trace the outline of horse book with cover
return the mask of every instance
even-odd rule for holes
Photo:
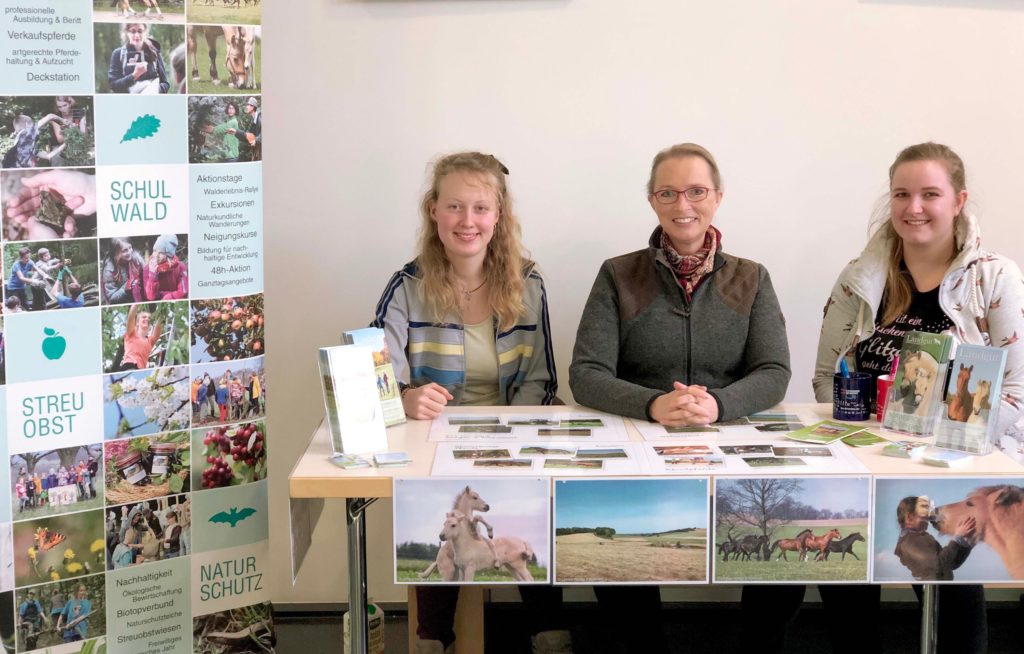
[[[976,454],[987,454],[998,437],[996,433],[1002,381],[1006,363],[1006,351],[1000,348],[961,344],[957,349],[951,372],[944,405],[936,430],[936,446]]]
[[[905,336],[896,376],[890,389],[884,417],[883,426],[888,429],[921,436],[932,436],[942,403],[945,377],[953,342],[951,335],[914,331],[908,331]]]

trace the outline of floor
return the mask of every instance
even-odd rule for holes
[[[736,651],[737,619],[740,611],[736,605],[719,603],[700,605],[678,605],[667,609],[666,628],[673,654],[685,652],[689,654],[717,654]],[[341,619],[336,615],[305,615],[288,614],[277,616],[278,641],[277,654],[305,654],[340,651]],[[856,616],[851,616],[851,629],[881,629],[886,652],[896,654],[918,652],[918,614],[914,605],[895,605],[884,609],[881,625],[856,624]],[[519,605],[496,603],[488,606],[486,613],[487,654],[521,654],[530,652],[527,636],[518,626]],[[1024,606],[1001,604],[989,608],[989,654],[1021,654],[1024,650]],[[787,651],[796,654],[827,654],[831,651],[827,634],[821,626],[820,610],[810,605],[799,614],[788,632]],[[573,633],[574,651],[579,654],[600,652],[607,626],[595,623],[596,612],[591,605],[567,605]],[[396,611],[387,613],[385,652],[391,654],[407,654],[407,615]]]

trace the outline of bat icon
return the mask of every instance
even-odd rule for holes
[[[214,523],[230,523],[230,526],[233,528],[241,521],[249,517],[257,512],[254,508],[244,508],[240,510],[236,507],[232,507],[228,512],[223,511],[215,514],[209,518],[209,522]]]

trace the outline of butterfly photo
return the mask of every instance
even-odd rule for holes
[[[45,527],[40,527],[36,529],[35,540],[38,550],[44,552],[49,550],[63,542],[67,539],[66,535],[59,532],[49,530]]]
[[[59,581],[91,574],[105,569],[105,541],[103,531],[104,512],[102,508],[74,513],[17,522],[13,525],[14,572],[16,586],[22,586]]]

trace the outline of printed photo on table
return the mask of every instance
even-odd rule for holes
[[[0,154],[3,169],[24,168],[53,168],[69,166],[91,166],[95,164],[95,140],[93,130],[93,99],[88,96],[63,96],[0,96]]]
[[[128,22],[112,23],[94,23],[94,52],[96,93],[135,94],[149,95],[183,93],[185,86],[185,29],[183,25],[155,24],[151,21],[133,17]]]
[[[717,478],[715,485],[714,579],[718,582],[730,581],[779,583],[794,582],[866,582],[868,577],[868,545],[870,538],[870,479],[866,477],[824,477]]]
[[[96,202],[95,171],[91,167],[82,169],[5,171],[0,174],[0,199],[2,197],[3,241],[33,241],[69,238],[96,237]]]
[[[191,69],[187,83],[188,93],[193,95],[206,94],[259,93],[261,89],[262,68],[261,63],[261,27],[257,25],[193,25],[187,27],[187,47]]]
[[[548,478],[516,478],[498,479],[476,478],[396,478],[394,484],[395,583],[547,583],[549,579],[550,523],[550,491]]]
[[[555,583],[706,583],[708,578],[709,482],[707,478],[639,479],[561,479],[555,481]]]
[[[193,486],[198,489],[210,489],[241,485],[265,479],[267,475],[267,457],[266,422],[262,420],[226,426],[192,430],[193,446],[200,454],[192,468]]]
[[[101,317],[103,372],[126,372],[151,368],[187,364],[189,336],[188,325],[188,302],[173,302],[141,303],[136,304],[103,308]]]
[[[105,305],[152,301],[186,299],[189,293],[188,272],[188,234],[164,234],[155,236],[100,238],[102,298]]]
[[[189,163],[227,163],[257,161],[261,160],[262,101],[260,95],[244,96],[189,96],[188,105]]]
[[[266,412],[267,390],[263,356],[251,359],[196,365],[190,370],[193,378],[198,377],[206,388],[206,404],[195,402],[192,407],[192,423],[195,428],[201,425],[225,424],[264,417]]]
[[[104,376],[104,435],[107,440],[187,429],[189,425],[189,400],[190,384],[187,365],[178,367],[116,373]]]
[[[959,477],[910,477],[904,478],[876,478],[874,519],[875,529],[873,579],[877,582],[908,582],[912,581],[976,583],[1024,580],[1024,477],[981,478]]]
[[[95,574],[71,580],[59,580],[42,585],[18,589],[15,594],[17,633],[17,652],[41,651],[48,653],[81,652],[82,643],[106,635],[106,599],[105,574]],[[100,650],[90,650],[94,654]]]
[[[104,465],[106,473],[106,504],[125,504],[173,494],[187,493],[191,490],[190,477],[191,456],[189,436],[184,430],[155,436],[104,442]]]
[[[3,264],[7,277],[4,289],[5,313],[75,308],[98,305],[99,300],[96,239],[72,239],[64,240],[6,243],[3,247]]]
[[[17,521],[103,507],[102,489],[104,484],[101,443],[36,452],[11,455],[10,462],[11,498],[13,519]]]
[[[191,305],[191,363],[242,359],[262,355],[265,351],[263,293],[247,296],[200,300],[192,300]]]
[[[108,570],[121,569],[191,554],[190,540],[191,512],[189,495],[182,494],[157,498],[120,506],[107,507],[105,521],[105,546]]]
[[[13,532],[15,577],[17,587],[82,576],[102,570],[104,566],[103,539],[103,509],[66,514],[47,518],[40,518],[14,523]]]

